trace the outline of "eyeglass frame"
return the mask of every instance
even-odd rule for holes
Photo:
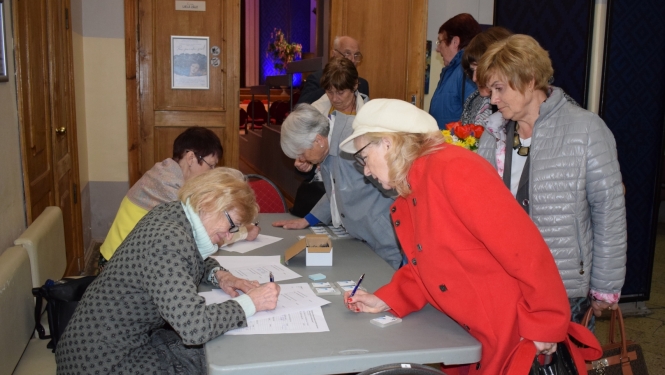
[[[360,154],[362,151],[370,145],[376,142],[373,141],[366,144],[366,145],[353,154],[353,156],[356,161],[360,166],[365,167],[366,165],[365,157],[362,157]]]
[[[198,156],[198,159],[202,161],[207,165],[209,166],[211,170],[214,170],[215,169],[215,165],[209,163],[209,162],[205,160],[203,156]]]
[[[361,52],[357,52],[352,54],[350,53],[344,53],[335,48],[333,50],[343,56],[343,57],[348,59],[354,62],[362,62],[363,58],[363,56]],[[350,59],[350,57],[353,57],[353,60]]]
[[[237,233],[240,229],[240,227],[235,224],[226,210],[223,211],[228,221],[229,221],[230,227],[228,231],[230,233]]]

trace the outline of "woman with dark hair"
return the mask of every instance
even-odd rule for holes
[[[442,56],[444,63],[444,67],[441,72],[439,82],[431,100],[429,113],[434,117],[440,129],[444,129],[447,123],[459,120],[462,113],[464,103],[467,97],[477,89],[475,84],[465,76],[460,63],[464,49],[469,43],[481,30],[477,21],[469,13],[463,13],[455,16],[444,23],[439,30],[436,49]]]
[[[104,266],[111,258],[116,250],[138,222],[144,216],[152,209],[160,204],[177,200],[178,191],[186,181],[216,167],[223,154],[221,142],[214,132],[204,127],[190,127],[176,138],[173,145],[173,156],[156,164],[139,179],[130,189],[122,201],[115,218],[105,240],[100,249],[99,271],[103,270]],[[241,239],[253,240],[259,235],[260,227],[250,224],[237,233],[229,242],[234,242]]]
[[[478,89],[469,96],[465,101],[461,119],[462,125],[473,124],[480,125],[484,127],[488,117],[494,112],[490,103],[490,90],[477,82],[475,70],[476,71],[479,60],[490,45],[495,42],[506,38],[513,33],[502,27],[491,27],[475,36],[464,50],[462,57],[462,66],[465,74],[469,78],[477,85]]]

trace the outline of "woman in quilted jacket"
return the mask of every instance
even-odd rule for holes
[[[627,238],[624,194],[614,135],[598,116],[569,102],[560,88],[548,85],[554,71],[548,53],[532,37],[525,35],[514,35],[490,46],[479,62],[476,73],[478,81],[491,89],[491,104],[498,106],[499,112],[491,116],[480,142],[478,153],[495,167],[512,193],[540,230],[554,257],[568,294],[573,321],[578,322],[591,306],[598,317],[603,309],[616,309],[625,277]]]

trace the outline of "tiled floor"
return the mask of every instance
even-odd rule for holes
[[[626,335],[628,339],[635,341],[641,345],[650,375],[665,374],[665,223],[659,223],[657,235],[654,265],[650,298],[646,303],[646,307],[651,311],[650,315],[642,317],[625,317]],[[602,345],[608,342],[608,318],[597,321],[596,334]]]

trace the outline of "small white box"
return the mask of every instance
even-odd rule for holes
[[[288,261],[303,250],[306,250],[306,266],[333,266],[333,251],[331,239],[326,235],[315,235],[306,235],[305,238],[299,241],[288,249],[285,253],[285,263],[288,264]]]

